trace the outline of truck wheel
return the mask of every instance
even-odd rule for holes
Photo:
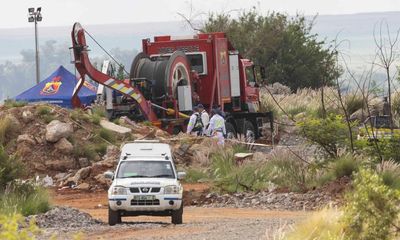
[[[121,223],[121,216],[119,212],[117,211],[113,211],[109,206],[108,217],[108,222],[110,226],[116,225],[117,223]]]
[[[181,206],[178,210],[173,210],[172,213],[171,220],[172,224],[182,224],[183,222],[183,203],[182,201]]]
[[[254,143],[255,141],[255,132],[253,124],[249,121],[245,121],[244,124],[244,129],[243,133],[245,138],[245,142],[248,143]]]
[[[233,139],[237,138],[237,134],[235,129],[233,125],[234,124],[232,124],[228,122],[227,122],[225,126],[226,128],[226,138],[229,139]]]

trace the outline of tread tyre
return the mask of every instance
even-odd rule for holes
[[[183,202],[182,200],[181,206],[178,210],[174,210],[172,211],[171,222],[173,224],[182,224],[183,222]]]
[[[253,124],[249,121],[245,121],[244,124],[244,130],[243,132],[246,144],[247,143],[254,143],[255,141],[255,132]]]
[[[121,216],[119,212],[117,211],[113,211],[109,206],[108,215],[108,222],[110,226],[113,226],[119,223],[121,223]]]
[[[226,138],[229,139],[233,139],[237,138],[237,134],[235,129],[232,123],[228,122],[225,124],[226,130]]]

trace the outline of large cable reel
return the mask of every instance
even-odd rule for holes
[[[158,99],[164,96],[176,99],[178,98],[177,87],[180,86],[189,86],[191,91],[190,67],[189,62],[184,52],[180,51],[175,51],[171,56],[159,56],[151,58],[142,52],[136,56],[132,63],[130,73],[130,78],[145,78],[153,82],[152,93],[153,99]]]

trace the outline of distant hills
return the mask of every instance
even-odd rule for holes
[[[359,64],[366,60],[369,56],[374,54],[374,49],[373,30],[375,25],[384,19],[394,31],[400,26],[400,12],[384,12],[382,13],[365,13],[342,15],[323,15],[317,16],[313,32],[318,34],[321,39],[334,40],[337,35],[339,40],[347,39],[351,46],[344,46],[351,56],[354,64]],[[151,37],[155,35],[184,35],[193,34],[192,30],[182,22],[154,22],[150,23],[131,23],[100,25],[83,25],[106,49],[119,48],[123,50],[141,50],[141,39]],[[23,49],[33,49],[34,45],[34,32],[33,28],[20,28],[16,29],[0,29],[1,33],[0,38],[0,63],[6,60],[16,60],[20,58],[20,51]],[[70,46],[70,33],[73,23],[69,26],[53,27],[39,27],[40,44],[44,44],[47,40],[54,40],[58,43],[64,43]],[[92,46],[93,54],[98,55],[102,54],[96,46]]]
[[[349,56],[348,60],[352,69],[360,72],[370,64],[376,49],[373,36],[374,27],[383,20],[388,23],[393,33],[400,27],[400,12],[383,12],[381,13],[365,13],[342,15],[322,15],[317,17],[312,31],[321,39],[332,41],[338,36],[338,40],[346,40],[340,49]],[[0,29],[0,81],[4,85],[0,87],[0,100],[8,96],[13,96],[25,88],[34,84],[34,32],[33,28]],[[82,23],[85,29],[95,37],[105,49],[111,50],[120,57],[121,62],[129,69],[132,60],[137,52],[141,50],[141,39],[150,38],[156,35],[190,35],[195,33],[183,22],[175,21],[173,22],[129,23],[97,25],[86,25]],[[73,72],[73,66],[69,63],[68,48],[71,44],[70,33],[72,29],[73,21],[70,26],[50,27],[39,27],[39,38],[42,51],[41,70],[43,78],[53,71],[55,67],[62,64]],[[105,55],[93,41],[88,40],[91,51],[90,57],[96,57],[99,62]],[[17,85],[21,78],[25,81],[25,86]],[[382,79],[382,75],[377,74],[377,79]],[[307,18],[313,20],[313,15]],[[3,64],[7,61],[13,63]],[[22,67],[24,72],[20,73]]]

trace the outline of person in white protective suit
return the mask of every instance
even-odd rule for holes
[[[200,135],[207,135],[207,128],[209,124],[209,115],[202,104],[198,104],[197,106],[199,114],[200,114],[201,119],[203,126],[202,134]]]
[[[204,126],[202,122],[200,114],[198,111],[198,110],[197,106],[193,108],[193,113],[190,117],[187,128],[187,134],[192,134],[190,135],[198,136],[203,132],[203,128]]]
[[[225,119],[221,116],[219,111],[216,109],[211,110],[212,116],[209,122],[209,127],[208,125],[207,131],[208,135],[214,138],[217,138],[218,140],[217,144],[223,146],[224,144],[224,137],[226,133],[225,123]]]

